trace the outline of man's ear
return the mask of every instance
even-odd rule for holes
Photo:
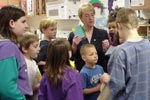
[[[9,25],[12,29],[14,26],[14,20],[11,19],[9,22]]]

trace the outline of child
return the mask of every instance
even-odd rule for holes
[[[18,43],[17,40],[17,39],[23,35],[28,27],[26,20],[25,12],[21,9],[17,7],[13,6],[5,6],[0,9],[0,99],[3,100],[25,100],[25,96],[27,97],[26,99],[28,100],[28,96],[29,98],[33,93],[32,94],[32,89],[30,86],[27,74],[27,67],[24,59],[22,54],[16,44]]]
[[[41,41],[40,42],[40,47],[41,49],[39,54],[37,58],[35,59],[37,63],[39,66],[39,68],[42,75],[44,72],[44,68],[46,57],[47,52],[47,48],[48,44],[51,40],[56,38],[57,27],[57,23],[56,20],[48,18],[44,18],[46,19],[42,19],[40,23],[40,29],[41,33],[45,34],[44,35],[44,39]]]
[[[109,15],[108,20],[108,25],[109,35],[110,45],[115,46],[119,45],[120,44],[119,39],[119,35],[117,30],[117,26],[115,20],[116,22],[116,17],[117,11],[113,11],[115,12],[111,12]]]
[[[100,92],[100,88],[101,84],[100,82],[100,78],[103,74],[104,72],[103,68],[99,65],[94,65],[97,63],[98,59],[98,57],[96,49],[94,45],[92,44],[85,44],[81,46],[80,52],[81,56],[85,63],[85,64],[81,70],[80,72],[82,77],[82,85],[84,96],[84,100],[97,100],[97,98]]]
[[[115,46],[119,45],[119,44],[123,43],[123,39],[119,37],[118,29],[117,28],[116,19],[117,13],[121,8],[122,7],[118,8],[119,7],[115,8],[115,10],[109,14],[108,19],[108,27],[109,31],[108,29],[109,33],[110,45]]]
[[[112,54],[108,63],[108,71],[110,75],[109,88],[110,86],[111,96],[111,100],[150,100],[150,94],[149,96],[150,90],[150,84],[149,86],[150,80],[150,42],[147,40],[140,37],[138,33],[138,20],[135,11],[129,8],[122,8],[117,12],[117,16],[116,21],[118,29],[119,35],[123,40],[126,40],[121,45],[117,46],[113,53]]]
[[[39,40],[37,36],[33,34],[29,33],[31,34],[27,34],[22,37],[19,42],[20,44],[20,48],[25,58],[25,60],[27,64],[28,75],[30,83],[31,86],[33,91],[33,95],[32,100],[38,100],[38,89],[40,84],[41,76],[40,72],[37,65],[36,66],[36,62],[32,59],[36,57],[37,57],[38,54],[40,49],[39,46],[39,42],[38,42]]]
[[[121,42],[121,40],[119,36],[118,29],[117,31],[116,17],[117,11],[121,8],[116,8],[114,11],[109,14],[108,19],[108,24],[109,38],[110,45],[108,49],[105,54],[106,55],[106,59],[108,59],[107,62],[108,64],[108,61],[110,57],[110,56],[117,45],[118,46]]]
[[[46,71],[44,75],[43,73],[42,79],[40,84],[39,93],[39,100],[83,100],[82,87],[81,82],[81,78],[79,73],[75,70],[71,68],[70,69],[69,56],[69,50],[67,49],[70,44],[66,39],[57,39],[53,41],[48,45],[48,50],[47,54],[46,65],[47,70]]]

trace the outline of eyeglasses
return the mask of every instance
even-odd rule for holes
[[[84,14],[83,17],[90,18],[94,18],[95,16],[95,14]]]

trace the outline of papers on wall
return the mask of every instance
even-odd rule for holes
[[[144,6],[144,0],[131,0],[131,6]]]

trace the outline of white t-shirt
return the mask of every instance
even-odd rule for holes
[[[30,60],[26,58],[25,59],[27,66],[27,68],[29,80],[31,87],[33,87],[39,83],[40,83],[41,77],[41,75],[38,67],[35,61],[34,60]],[[38,92],[36,93],[34,92],[33,96],[33,100],[38,100]]]

